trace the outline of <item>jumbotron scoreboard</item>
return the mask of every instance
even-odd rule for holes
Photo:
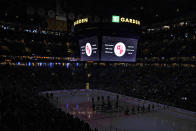
[[[101,61],[112,61],[129,62],[135,62],[136,60],[136,56],[137,44],[138,40],[137,39],[127,38],[117,37],[107,36],[103,36],[102,41],[101,57]]]
[[[137,44],[138,44],[139,36],[139,31],[140,21],[135,19],[128,18],[117,16],[112,16],[111,23],[101,23],[97,24],[87,23],[89,22],[88,18],[81,19],[74,22],[74,26],[76,26],[76,32],[74,33],[78,34],[78,38],[79,42],[80,50],[81,61],[89,61],[120,62],[136,62]]]
[[[94,36],[85,38],[79,40],[80,48],[80,52],[81,60],[84,61],[99,61],[99,57],[98,42],[98,38],[97,36]]]

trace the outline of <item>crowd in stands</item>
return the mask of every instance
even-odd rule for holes
[[[30,55],[47,56],[51,56],[68,57],[66,56],[79,57],[80,55],[79,49],[79,45],[68,33],[56,32],[50,33],[45,30],[40,30],[31,28],[27,29],[21,26],[8,25],[2,24],[0,27],[0,34],[1,32],[0,41],[0,55],[21,55],[19,56],[25,55],[32,56]],[[138,44],[137,55],[138,58],[151,57],[163,57],[167,58],[174,57],[187,57],[196,56],[195,50],[196,50],[196,25],[189,26],[185,26],[168,29],[161,29],[157,31],[151,31],[145,30],[144,33],[141,37]]]
[[[15,67],[7,66],[1,66],[1,78],[0,85],[7,88],[10,86],[12,87],[17,86],[13,89],[18,89],[23,88],[32,92],[37,93],[41,91],[64,89],[84,89],[87,82],[90,82],[90,89],[99,89],[106,90],[118,93],[143,99],[146,99],[169,105],[175,106],[195,111],[196,104],[194,100],[196,99],[194,94],[195,90],[196,82],[196,72],[194,68],[188,67],[144,67],[128,67],[118,66],[116,67],[107,65],[103,66],[99,65],[89,65],[86,69],[85,64],[81,63],[79,67],[69,68],[58,66],[52,68],[48,67],[27,67],[13,66]]]
[[[154,101],[165,104],[179,107],[187,109],[196,111],[196,104],[194,100],[196,99],[195,95],[194,95],[196,83],[196,72],[194,68],[182,67],[173,67],[169,68],[163,67],[113,67],[107,66],[109,67],[103,67],[97,68],[91,67],[89,70],[91,73],[90,83],[92,88],[112,91],[112,92],[116,92],[130,96],[132,96],[143,99]]]
[[[170,26],[170,28],[168,29],[160,29],[151,31],[149,30],[145,30],[145,34],[143,35],[138,47],[138,51],[137,56],[140,57],[167,57],[165,58],[177,56],[179,57],[186,56],[195,56],[196,54],[195,49],[196,51],[196,28],[195,24],[189,24],[191,25],[175,26]]]
[[[44,68],[37,69],[14,67],[0,66],[0,106],[1,104],[0,113],[0,130],[4,131],[17,130],[24,131],[29,130],[33,131],[35,130],[44,131],[49,130],[47,131],[52,131],[56,130],[58,131],[62,130],[69,131],[91,131],[91,130],[88,124],[78,118],[66,113],[55,107],[50,103],[48,99],[43,96],[39,96],[39,91],[44,90],[53,90],[61,88],[69,89],[66,87],[70,87],[75,88],[71,84],[71,77],[69,78],[68,76],[72,76],[69,71],[64,71],[61,69],[53,71],[48,69],[42,69]]]
[[[0,25],[0,34],[1,32],[0,41],[0,55],[22,56],[30,56],[34,55],[39,56],[53,56],[53,57],[57,56],[61,57],[70,56],[79,56],[79,47],[75,44],[74,40],[71,40],[69,36],[65,33],[59,32],[50,32],[45,30],[29,29],[24,29],[26,28],[10,25]]]

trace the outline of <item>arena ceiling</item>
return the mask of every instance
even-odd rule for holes
[[[138,17],[140,19],[144,22],[147,23],[157,22],[165,20],[182,16],[191,13],[196,12],[196,7],[194,3],[194,1],[190,0],[131,0],[127,1],[123,0],[114,0],[110,2],[106,2],[97,0],[83,0],[85,1],[69,0],[71,1],[66,1],[65,4],[68,7],[63,9],[67,10],[65,9],[71,10],[75,10],[79,12],[89,13],[90,14],[107,15],[116,14],[130,16]]]
[[[93,15],[91,16],[97,15],[101,16],[114,15],[112,14],[118,15],[122,15],[132,17],[136,17],[136,18],[141,20],[143,22],[141,23],[149,24],[179,17],[184,16],[188,15],[186,14],[196,13],[196,8],[194,0],[128,0],[130,1],[124,0],[103,1],[101,0],[43,0],[39,1],[21,0],[8,0],[10,1],[5,0],[1,0],[0,3],[0,7],[1,7],[0,11],[9,9],[10,12],[15,12],[19,11],[23,12],[25,11],[21,10],[28,6],[38,7],[42,7],[48,9],[52,9],[56,8],[56,3],[60,3],[61,7],[65,12],[69,12],[80,13],[87,15]]]

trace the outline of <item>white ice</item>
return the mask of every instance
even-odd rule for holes
[[[121,105],[130,107],[134,105],[138,105],[142,106],[143,104],[147,107],[148,104],[155,104],[155,109],[156,111],[141,113],[125,115],[124,112],[116,113],[97,112],[92,110],[92,104],[91,100],[93,96],[96,104],[97,96],[104,96],[106,101],[107,96],[110,96],[111,101],[115,101],[117,94],[101,90],[62,90],[60,91],[53,91],[54,96],[51,98],[51,102],[64,111],[74,115],[85,121],[89,123],[92,128],[98,128],[99,131],[157,131],[196,131],[196,113],[194,112],[172,107],[169,107],[169,109],[163,109],[164,105],[159,104],[130,97],[118,94],[120,96],[119,99]],[[52,93],[49,90],[48,93]],[[46,92],[42,93],[45,94]]]

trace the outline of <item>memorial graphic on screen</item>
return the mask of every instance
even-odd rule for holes
[[[136,60],[136,54],[138,39],[129,38],[115,37],[107,36],[103,36],[102,39],[102,46],[101,57],[101,61],[111,61],[128,62],[135,62]]]
[[[79,40],[80,47],[80,51],[81,61],[98,61],[99,59],[98,43],[98,38],[95,36],[91,37],[89,37],[82,39]]]

